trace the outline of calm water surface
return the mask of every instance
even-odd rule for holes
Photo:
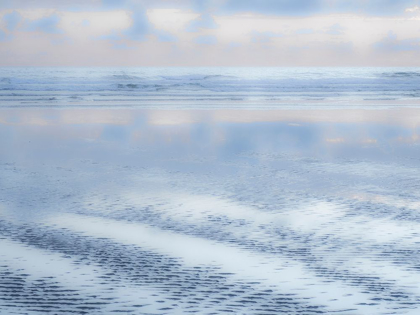
[[[418,314],[420,305],[420,110],[415,108],[379,110],[346,109],[270,110],[218,110],[76,109],[8,108],[0,109],[0,314],[110,314],[117,312],[141,314]]]

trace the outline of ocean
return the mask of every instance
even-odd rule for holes
[[[0,68],[0,105],[14,107],[36,106],[41,107],[75,107],[98,106],[116,107],[198,109],[231,108],[262,109],[276,109],[280,106],[293,108],[311,105],[334,107],[374,106],[419,105],[420,68],[216,68],[69,68]]]
[[[417,315],[420,307],[420,69],[412,68],[0,68],[0,314],[195,314],[408,314]]]

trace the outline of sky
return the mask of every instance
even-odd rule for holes
[[[0,0],[0,66],[420,66],[420,0],[207,0],[21,0]]]

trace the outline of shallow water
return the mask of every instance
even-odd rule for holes
[[[335,109],[251,111],[247,110],[207,110],[63,109],[3,109],[0,114],[0,309],[2,314],[110,314],[117,311],[138,314],[332,314],[417,314],[420,306],[420,110],[415,108],[382,110]]]

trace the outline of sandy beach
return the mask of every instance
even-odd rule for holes
[[[1,280],[0,301],[2,309],[17,313],[41,314],[52,308],[65,312],[100,314],[116,311],[131,311],[137,314],[222,314],[228,312],[239,314],[317,313],[364,314],[415,314],[420,294],[417,284],[420,280],[417,270],[420,219],[419,214],[419,111],[415,109],[369,110],[283,110],[271,111],[221,110],[193,111],[81,109],[35,109],[2,109],[0,122],[1,169],[0,212]]]

